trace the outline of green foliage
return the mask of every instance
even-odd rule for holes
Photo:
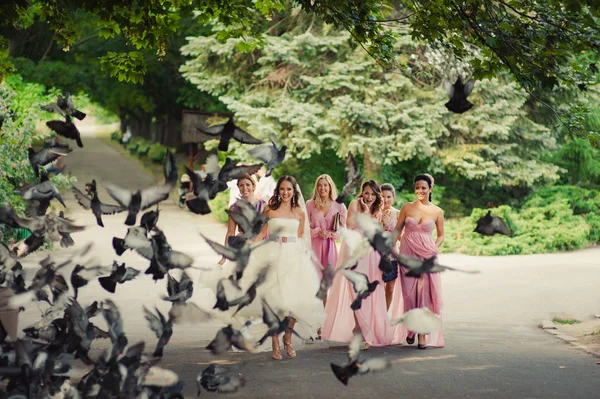
[[[116,77],[120,82],[143,83],[146,72],[146,65],[142,54],[137,51],[132,51],[128,53],[121,53],[109,52],[101,58],[100,62],[102,69],[110,75],[110,77]]]
[[[50,131],[36,136],[35,129],[35,123],[43,113],[39,106],[52,100],[50,95],[44,95],[45,88],[37,84],[24,83],[17,74],[0,84],[0,120],[2,120],[2,128],[0,132],[0,205],[9,206],[19,213],[25,209],[25,204],[15,188],[23,185],[36,182],[36,178],[28,160],[27,148],[33,145],[34,141],[50,136]],[[75,177],[61,175],[50,178],[59,189],[68,186],[76,181]],[[8,230],[5,238],[8,239],[14,232]]]
[[[237,38],[221,43],[215,36],[191,38],[181,51],[191,59],[180,69],[184,76],[201,90],[219,98],[236,116],[236,121],[249,131],[263,138],[275,133],[289,147],[288,153],[304,161],[326,149],[333,149],[341,159],[350,151],[363,156],[367,177],[381,179],[383,167],[400,165],[405,172],[416,165],[435,174],[444,173],[457,179],[478,180],[480,185],[531,185],[558,180],[557,167],[542,160],[541,153],[556,147],[556,140],[548,129],[528,119],[524,105],[527,95],[514,84],[498,78],[479,82],[471,98],[476,105],[468,114],[452,115],[443,106],[445,95],[440,88],[447,60],[433,49],[412,40],[408,31],[398,31],[399,39],[393,49],[395,54],[412,60],[406,74],[381,72],[377,64],[360,49],[355,49],[349,35],[319,21],[308,20],[299,15],[278,26],[277,35],[266,35],[264,49],[251,54],[241,54],[236,50]],[[236,157],[249,160],[242,146],[234,143],[232,150]],[[407,176],[402,176],[398,183],[407,182]],[[385,172],[384,180],[390,179],[390,173]]]
[[[229,209],[229,191],[225,191],[217,194],[217,195],[214,199],[210,201],[211,215],[214,219],[222,223],[227,223],[228,219],[228,215],[225,211]]]
[[[595,187],[600,187],[600,149],[592,147],[588,140],[580,138],[576,138],[564,144],[558,151],[554,152],[551,159],[553,163],[563,168],[563,172],[559,172],[561,176],[561,181],[568,184]]]
[[[487,209],[475,208],[469,217],[447,221],[445,228],[446,240],[442,248],[444,252],[459,252],[471,255],[502,255],[542,253],[580,249],[600,241],[600,192],[593,190],[588,190],[573,186],[556,186],[554,187],[545,187],[533,193],[520,210],[504,205],[491,209],[493,215],[502,217],[513,231],[514,237],[496,235],[491,237],[482,236],[473,231],[477,220],[486,213]]]

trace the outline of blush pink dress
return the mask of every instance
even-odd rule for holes
[[[404,276],[410,270],[400,264],[400,284],[395,284],[390,312],[392,318],[398,317],[410,309],[426,307],[441,318],[441,314],[443,306],[440,273],[423,274],[420,278]],[[400,245],[400,253],[422,259],[426,259],[438,254],[438,249],[435,244],[432,233],[436,223],[430,219],[422,220],[419,224],[413,217],[406,217],[404,231]],[[444,341],[443,330],[426,335],[426,345],[433,347],[444,347]],[[408,332],[404,326],[400,324],[393,327],[393,344],[401,344],[407,336]]]
[[[355,271],[367,275],[370,282],[378,280],[379,284],[371,295],[362,301],[361,309],[354,311],[349,307],[357,296],[351,283],[341,274],[336,274],[328,295],[325,309],[326,317],[321,334],[323,339],[335,342],[347,343],[352,340],[354,329],[357,321],[365,341],[371,346],[382,346],[389,345],[393,338],[392,329],[387,312],[384,285],[382,279],[382,273],[379,268],[380,254],[373,249],[368,255],[359,260]],[[341,248],[337,265],[342,265],[347,256],[348,248],[343,241]]]
[[[340,212],[340,228],[346,227],[347,212],[346,205],[333,202],[325,216],[321,210],[316,208],[314,200],[309,200],[306,205],[309,221],[312,247],[313,251],[321,264],[326,267],[330,264],[334,267],[337,265],[338,253],[335,240],[339,239],[340,235],[339,231],[334,233],[333,237],[326,239],[319,237],[318,232],[325,230],[332,231],[333,221],[336,213]],[[321,280],[323,274],[321,268],[315,264],[315,268]]]

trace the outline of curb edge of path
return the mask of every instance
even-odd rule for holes
[[[600,358],[600,351],[599,351],[581,343],[578,339],[572,336],[563,333],[559,331],[552,321],[548,320],[543,320],[539,325],[540,328],[549,334],[554,336],[559,339],[598,358]]]

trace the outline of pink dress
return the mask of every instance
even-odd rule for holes
[[[329,263],[334,267],[337,265],[338,253],[335,240],[339,239],[340,235],[339,231],[334,234],[332,238],[325,239],[318,236],[319,231],[326,230],[332,231],[333,221],[336,213],[340,212],[340,227],[346,227],[347,210],[344,204],[340,204],[336,202],[332,203],[326,215],[317,209],[313,200],[309,200],[306,204],[310,227],[310,232],[312,247],[313,251],[322,265],[326,267]],[[322,271],[320,267],[314,264],[320,279],[322,278]]]
[[[376,280],[380,282],[373,293],[362,301],[361,309],[354,311],[349,307],[357,296],[351,284],[342,274],[336,274],[328,295],[325,310],[326,316],[321,335],[324,340],[346,343],[351,341],[357,321],[364,338],[367,343],[374,346],[382,346],[389,345],[393,340],[392,329],[387,313],[385,294],[381,271],[378,266],[380,259],[379,253],[373,250],[366,256],[359,260],[355,271],[367,275],[371,282]],[[338,266],[342,264],[347,256],[348,249],[345,243],[342,243],[338,261]]]
[[[393,295],[391,313],[392,318],[398,317],[410,309],[426,307],[441,318],[441,314],[443,306],[441,290],[441,281],[439,273],[424,274],[419,278],[404,276],[410,270],[400,264],[400,284],[395,284]],[[427,219],[419,223],[412,217],[406,217],[405,222],[404,233],[401,239],[400,253],[422,259],[426,259],[438,254],[438,249],[435,244],[432,233],[435,223],[432,219]],[[437,332],[426,335],[426,345],[434,347],[444,347],[443,330]],[[408,331],[401,324],[393,327],[393,343],[401,344],[407,336]]]

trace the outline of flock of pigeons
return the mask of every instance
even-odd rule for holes
[[[167,153],[164,166],[165,183],[134,191],[108,184],[107,192],[117,203],[113,205],[100,202],[95,180],[85,185],[85,192],[71,188],[79,204],[94,214],[98,225],[104,227],[101,217],[127,211],[125,224],[130,226],[124,238],[114,237],[112,243],[117,256],[131,249],[150,262],[145,274],[151,274],[154,280],[167,278],[167,292],[163,299],[173,304],[166,317],[158,310],[143,309],[145,317],[158,340],[151,359],[143,355],[145,342],[129,345],[118,308],[109,298],[83,307],[77,300],[79,290],[95,279],[108,292],[115,293],[118,286],[134,279],[142,272],[115,261],[111,267],[102,266],[88,257],[91,245],[70,254],[69,258],[58,263],[49,256],[44,259],[27,287],[20,259],[41,248],[45,242],[58,242],[65,248],[75,244],[70,234],[84,230],[62,214],[46,211],[54,198],[64,206],[60,193],[48,178],[43,166],[72,151],[68,146],[58,144],[37,152],[29,148],[29,161],[40,182],[19,188],[22,198],[31,205],[29,217],[22,217],[8,207],[0,207],[0,223],[15,228],[24,227],[33,231],[31,236],[18,242],[0,243],[0,283],[17,294],[9,301],[11,308],[20,308],[34,301],[45,301],[50,305],[36,324],[23,330],[26,336],[14,342],[6,342],[6,332],[0,327],[0,375],[9,380],[0,398],[182,398],[183,384],[173,372],[156,367],[173,333],[173,324],[205,321],[220,317],[216,310],[205,310],[188,301],[193,293],[193,282],[184,270],[193,266],[194,258],[172,248],[163,232],[157,226],[159,215],[158,207],[143,214],[138,225],[138,214],[168,198],[178,179],[177,166],[171,153]],[[367,276],[352,270],[358,261],[373,248],[382,255],[379,267],[383,272],[390,272],[389,254],[409,268],[411,276],[456,269],[435,263],[433,259],[420,260],[391,252],[399,231],[387,232],[371,218],[358,216],[356,221],[362,231],[341,230],[350,253],[346,263],[335,271],[332,265],[322,266],[323,276],[317,297],[324,298],[335,274],[340,273],[351,281],[358,296],[351,309],[359,309],[363,300],[376,289],[378,281],[370,282]],[[236,312],[256,300],[258,286],[265,281],[271,265],[266,265],[254,283],[245,292],[238,285],[254,249],[264,244],[251,242],[269,220],[245,200],[239,200],[237,210],[227,211],[244,232],[241,236],[232,237],[225,246],[203,237],[217,253],[236,263],[233,275],[218,282],[214,309],[225,311],[237,306]],[[216,356],[232,348],[251,351],[269,337],[289,330],[287,318],[281,318],[262,297],[263,320],[249,320],[238,330],[230,324],[220,330],[207,348]],[[194,198],[187,201],[190,211],[202,214],[210,213],[209,200],[227,188],[227,182],[255,172],[263,165],[237,166],[230,158],[220,167],[216,155],[207,160],[206,171],[197,173],[185,168],[193,181]],[[350,345],[348,363],[344,365],[331,364],[332,371],[342,383],[347,384],[350,377],[390,367],[390,362],[384,358],[361,360],[358,355],[362,338],[358,333]],[[232,392],[244,385],[243,377],[222,366],[211,364],[197,378],[198,391]],[[54,103],[44,106],[45,110],[61,113],[66,121],[51,121],[46,124],[60,135],[74,140],[82,147],[80,135],[70,117],[83,119],[86,115],[74,108],[70,95],[66,93]],[[439,318],[426,309],[413,309],[392,323],[403,323],[415,333],[430,333],[442,327]],[[236,126],[231,118],[225,124],[201,128],[202,132],[220,137],[219,149],[225,152],[231,139],[250,144],[261,142]],[[353,156],[350,152],[346,161],[346,183],[336,201],[342,203],[359,188],[363,177]],[[267,165],[268,173],[285,159],[286,146],[280,148],[272,137],[272,145],[248,151]],[[76,358],[93,368],[74,386],[70,384],[67,374]],[[481,233],[502,232],[502,221],[488,213],[478,224]],[[90,356],[90,346],[94,339],[110,339],[112,347],[100,356]],[[248,330],[255,323],[265,323],[268,331],[257,343]],[[107,323],[108,332],[100,329],[90,320],[100,314]],[[179,281],[168,273],[174,269],[183,270]]]

